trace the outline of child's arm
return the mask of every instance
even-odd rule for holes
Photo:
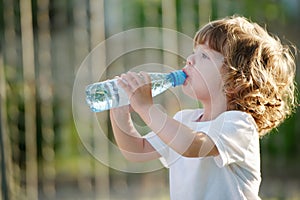
[[[150,128],[167,144],[178,153],[184,156],[189,157],[199,157],[214,156],[218,155],[218,151],[212,140],[205,134],[200,132],[196,132],[178,121],[171,118],[165,113],[160,110],[158,106],[152,105],[140,112],[139,113],[141,117]]]
[[[132,161],[139,162],[146,161],[154,159],[161,157],[156,151],[149,143],[146,139],[142,138],[133,125],[130,115],[129,108],[128,106],[123,106],[123,107],[110,110],[110,117],[114,136],[119,147],[121,151],[125,158]]]
[[[218,151],[212,140],[205,134],[199,132],[197,133],[193,130],[179,122],[171,118],[165,113],[160,110],[157,106],[153,104],[151,93],[151,79],[146,73],[142,73],[143,78],[142,78],[134,72],[130,72],[121,76],[123,81],[119,80],[119,85],[124,88],[127,94],[130,98],[131,106],[141,117],[148,126],[167,144],[174,150],[180,154],[184,156],[191,157],[195,157],[214,156],[218,155]]]

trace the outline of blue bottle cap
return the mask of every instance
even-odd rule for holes
[[[187,77],[186,74],[182,71],[184,70],[176,70],[178,71],[174,71],[170,73],[170,77],[171,77],[173,81],[172,85],[173,87],[181,85],[183,85]]]

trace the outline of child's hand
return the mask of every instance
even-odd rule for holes
[[[126,105],[118,107],[114,108],[111,108],[110,110],[112,114],[113,112],[115,116],[118,116],[123,117],[121,116],[126,115],[132,112],[133,112],[133,110],[130,105]],[[115,76],[114,79],[121,79],[120,76]]]
[[[118,84],[124,89],[128,96],[130,100],[130,104],[133,110],[140,114],[144,112],[147,112],[152,105],[153,105],[153,101],[151,91],[151,80],[148,74],[145,72],[138,73],[134,72],[129,72],[125,74],[122,74],[120,79],[118,80]]]

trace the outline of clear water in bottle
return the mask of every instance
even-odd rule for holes
[[[109,80],[89,85],[86,89],[86,100],[90,108],[94,112],[99,112],[113,108],[129,104],[128,96],[122,88],[118,86],[116,78],[111,80]],[[152,89],[152,95],[153,97],[165,91],[169,88],[173,86],[174,87],[183,84],[186,78],[185,74],[182,70],[178,70],[170,73],[148,73],[151,79]]]

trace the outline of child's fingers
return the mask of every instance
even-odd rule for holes
[[[141,86],[145,84],[145,80],[143,76],[139,73],[132,73],[132,77],[133,76],[135,80],[139,87],[140,86]]]
[[[136,81],[132,72],[128,72],[127,74],[122,74],[122,77],[121,75],[122,80],[125,80],[131,88],[136,88],[137,84],[137,81]]]
[[[120,79],[118,80],[118,84],[122,87],[129,97],[132,95],[135,90],[139,87],[137,82],[134,77],[132,73],[129,72],[125,74],[122,74]]]
[[[132,93],[134,91],[138,88],[144,85],[145,83],[143,79],[143,77],[135,72],[129,72],[126,74],[122,74],[121,76],[122,80],[123,80],[127,82],[129,87],[132,89]]]
[[[148,84],[151,83],[151,79],[148,73],[143,71],[141,72],[140,73],[143,78],[144,82],[144,83]]]
[[[143,85],[151,83],[151,79],[149,75],[145,72],[138,73],[134,72],[129,72],[125,74],[121,74],[120,79],[119,77],[118,83],[126,92],[129,95],[133,93],[137,89],[140,87],[145,86]]]
[[[125,87],[126,89],[128,87],[128,83],[123,77],[122,79],[122,74],[121,77],[118,77],[117,80],[118,85],[124,89],[125,91]]]

